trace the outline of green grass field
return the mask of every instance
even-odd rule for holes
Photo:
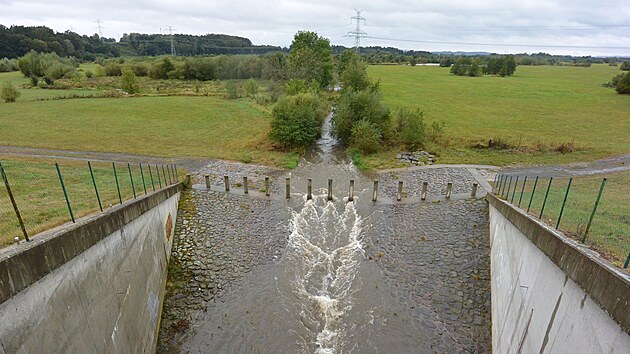
[[[247,102],[221,99],[217,97],[197,97],[174,96],[170,97],[144,97],[52,100],[36,102],[18,102],[10,104],[0,104],[0,145],[22,146],[54,149],[128,153],[152,156],[216,158],[231,160],[245,160],[263,164],[282,165],[287,154],[271,150],[267,136],[270,126],[270,116]]]
[[[385,102],[393,109],[402,106],[424,110],[427,121],[445,121],[447,147],[437,147],[440,163],[472,163],[501,165],[562,163],[598,159],[606,156],[630,152],[630,96],[617,94],[614,90],[601,86],[621,71],[617,68],[606,65],[594,65],[588,68],[555,66],[519,66],[514,76],[505,78],[489,76],[477,77],[462,77],[451,75],[448,68],[415,66],[369,66],[370,77],[380,80]],[[484,143],[497,138],[501,138],[525,150],[517,152],[505,150],[483,150],[471,148],[473,144]],[[572,141],[579,151],[564,154],[557,152],[540,152],[536,145],[552,146]],[[394,163],[391,151],[366,159],[373,166],[386,167]]]
[[[567,234],[581,241],[586,229],[603,177],[608,178],[597,209],[587,236],[586,243],[613,261],[617,266],[621,266],[630,252],[630,216],[628,208],[630,204],[630,195],[625,193],[630,185],[630,171],[601,175],[580,176],[573,179],[559,228]],[[569,181],[567,177],[552,179],[546,203],[545,196],[549,183],[549,178],[540,178],[537,183],[535,178],[528,178],[523,191],[524,178],[520,176],[517,185],[515,176],[510,184],[509,178],[496,194],[503,194],[504,198],[526,211],[528,207],[531,215],[538,218],[543,210],[542,220],[554,228],[557,224]],[[536,188],[532,198],[535,183]]]

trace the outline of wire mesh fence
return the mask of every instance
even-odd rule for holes
[[[596,175],[569,177],[546,177],[526,175],[498,175],[495,179],[493,193],[538,219],[596,250],[619,266],[628,266],[626,261],[630,258],[630,170],[606,175]]]
[[[67,222],[73,222],[82,217],[96,212],[100,212],[131,199],[137,198],[176,183],[181,180],[175,165],[167,164],[150,164],[77,160],[64,159],[59,161],[28,157],[0,156],[0,247],[20,239],[28,239],[36,234]]]

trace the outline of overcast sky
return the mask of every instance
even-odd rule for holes
[[[118,38],[125,32],[158,33],[171,25],[176,33],[198,34],[221,33],[247,37],[255,44],[289,46],[296,30],[312,30],[330,39],[332,44],[353,46],[355,39],[345,36],[357,25],[351,21],[355,8],[363,10],[361,28],[368,36],[360,41],[362,46],[376,45],[428,51],[484,51],[500,53],[543,52],[555,54],[586,55],[617,55],[630,56],[630,0],[453,0],[447,1],[403,0],[391,1],[381,0],[357,1],[335,0],[302,1],[280,0],[233,0],[229,1],[193,0],[114,0],[106,1],[84,0],[42,0],[36,1],[0,0],[0,25],[45,25],[57,31],[71,30],[81,34],[93,34],[98,32],[97,19],[102,21],[103,36]]]

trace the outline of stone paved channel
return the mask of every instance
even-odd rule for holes
[[[366,190],[355,203],[361,222],[359,262],[348,297],[352,299],[352,308],[338,318],[337,337],[341,338],[336,350],[325,352],[472,353],[490,352],[490,289],[487,205],[483,199],[474,199],[406,204],[371,204]],[[160,334],[158,352],[166,353],[175,352],[323,352],[317,343],[326,342],[326,329],[303,313],[304,309],[293,305],[297,293],[282,289],[295,278],[291,268],[286,270],[287,258],[301,257],[291,247],[291,220],[304,202],[294,195],[292,203],[203,190],[188,190],[183,194],[178,217]],[[453,179],[461,180],[461,190],[474,181],[464,168],[451,171],[440,168],[399,174],[390,178],[404,178],[410,185],[425,178],[437,184]],[[213,165],[214,173],[213,184],[220,185],[223,171],[217,172]],[[257,171],[241,171],[235,168],[226,172],[235,175]],[[339,210],[345,203],[337,199],[334,204]],[[313,252],[314,245],[304,251],[304,257]],[[310,332],[321,334],[308,340]]]

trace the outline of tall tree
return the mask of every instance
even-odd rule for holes
[[[308,31],[299,31],[294,37],[291,47],[288,59],[290,77],[310,81],[314,81],[318,83],[320,87],[326,87],[332,83],[333,75],[333,62],[332,51],[329,40],[318,35],[317,33]]]

